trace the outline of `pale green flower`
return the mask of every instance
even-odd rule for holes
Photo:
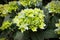
[[[22,32],[26,30],[31,29],[33,31],[37,31],[37,28],[44,29],[45,23],[44,24],[44,19],[45,15],[44,15],[43,11],[37,8],[33,9],[25,9],[18,13],[18,15],[13,19],[13,23],[17,23],[16,24],[19,28],[18,29],[22,31]]]

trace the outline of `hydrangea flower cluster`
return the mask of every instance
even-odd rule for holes
[[[19,27],[18,30],[19,28],[22,32],[26,30],[31,29],[33,31],[37,31],[37,28],[44,29],[45,24],[44,21],[45,14],[44,16],[43,10],[41,10],[37,8],[33,9],[25,9],[18,13],[18,15],[13,19],[13,23],[17,23],[15,24]]]
[[[56,13],[60,13],[60,1],[53,1],[49,3],[48,4],[46,7],[49,11],[51,13],[52,12]]]

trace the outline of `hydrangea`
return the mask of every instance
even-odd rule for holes
[[[13,9],[15,12],[17,8],[18,10],[18,6],[16,1],[12,1],[14,2],[9,2],[9,4],[0,5],[0,16],[7,16],[9,12],[10,13],[11,13]]]
[[[44,29],[45,23],[44,22],[44,18],[45,16],[43,11],[37,8],[33,9],[25,9],[18,13],[18,15],[13,19],[13,23],[14,23],[19,27],[18,30],[19,28],[22,32],[26,30],[31,29],[33,31],[37,31],[37,28]]]
[[[49,12],[60,13],[60,1],[53,1],[49,3],[48,4],[46,7],[49,11]]]
[[[12,23],[9,21],[5,21],[1,24],[3,25],[0,27],[1,30],[4,30],[10,27]]]
[[[59,18],[59,23],[56,23],[56,25],[57,29],[55,31],[58,33],[56,34],[60,34],[60,20]]]
[[[20,0],[20,3],[24,6],[30,6],[31,4],[35,5],[39,2],[43,0]]]

